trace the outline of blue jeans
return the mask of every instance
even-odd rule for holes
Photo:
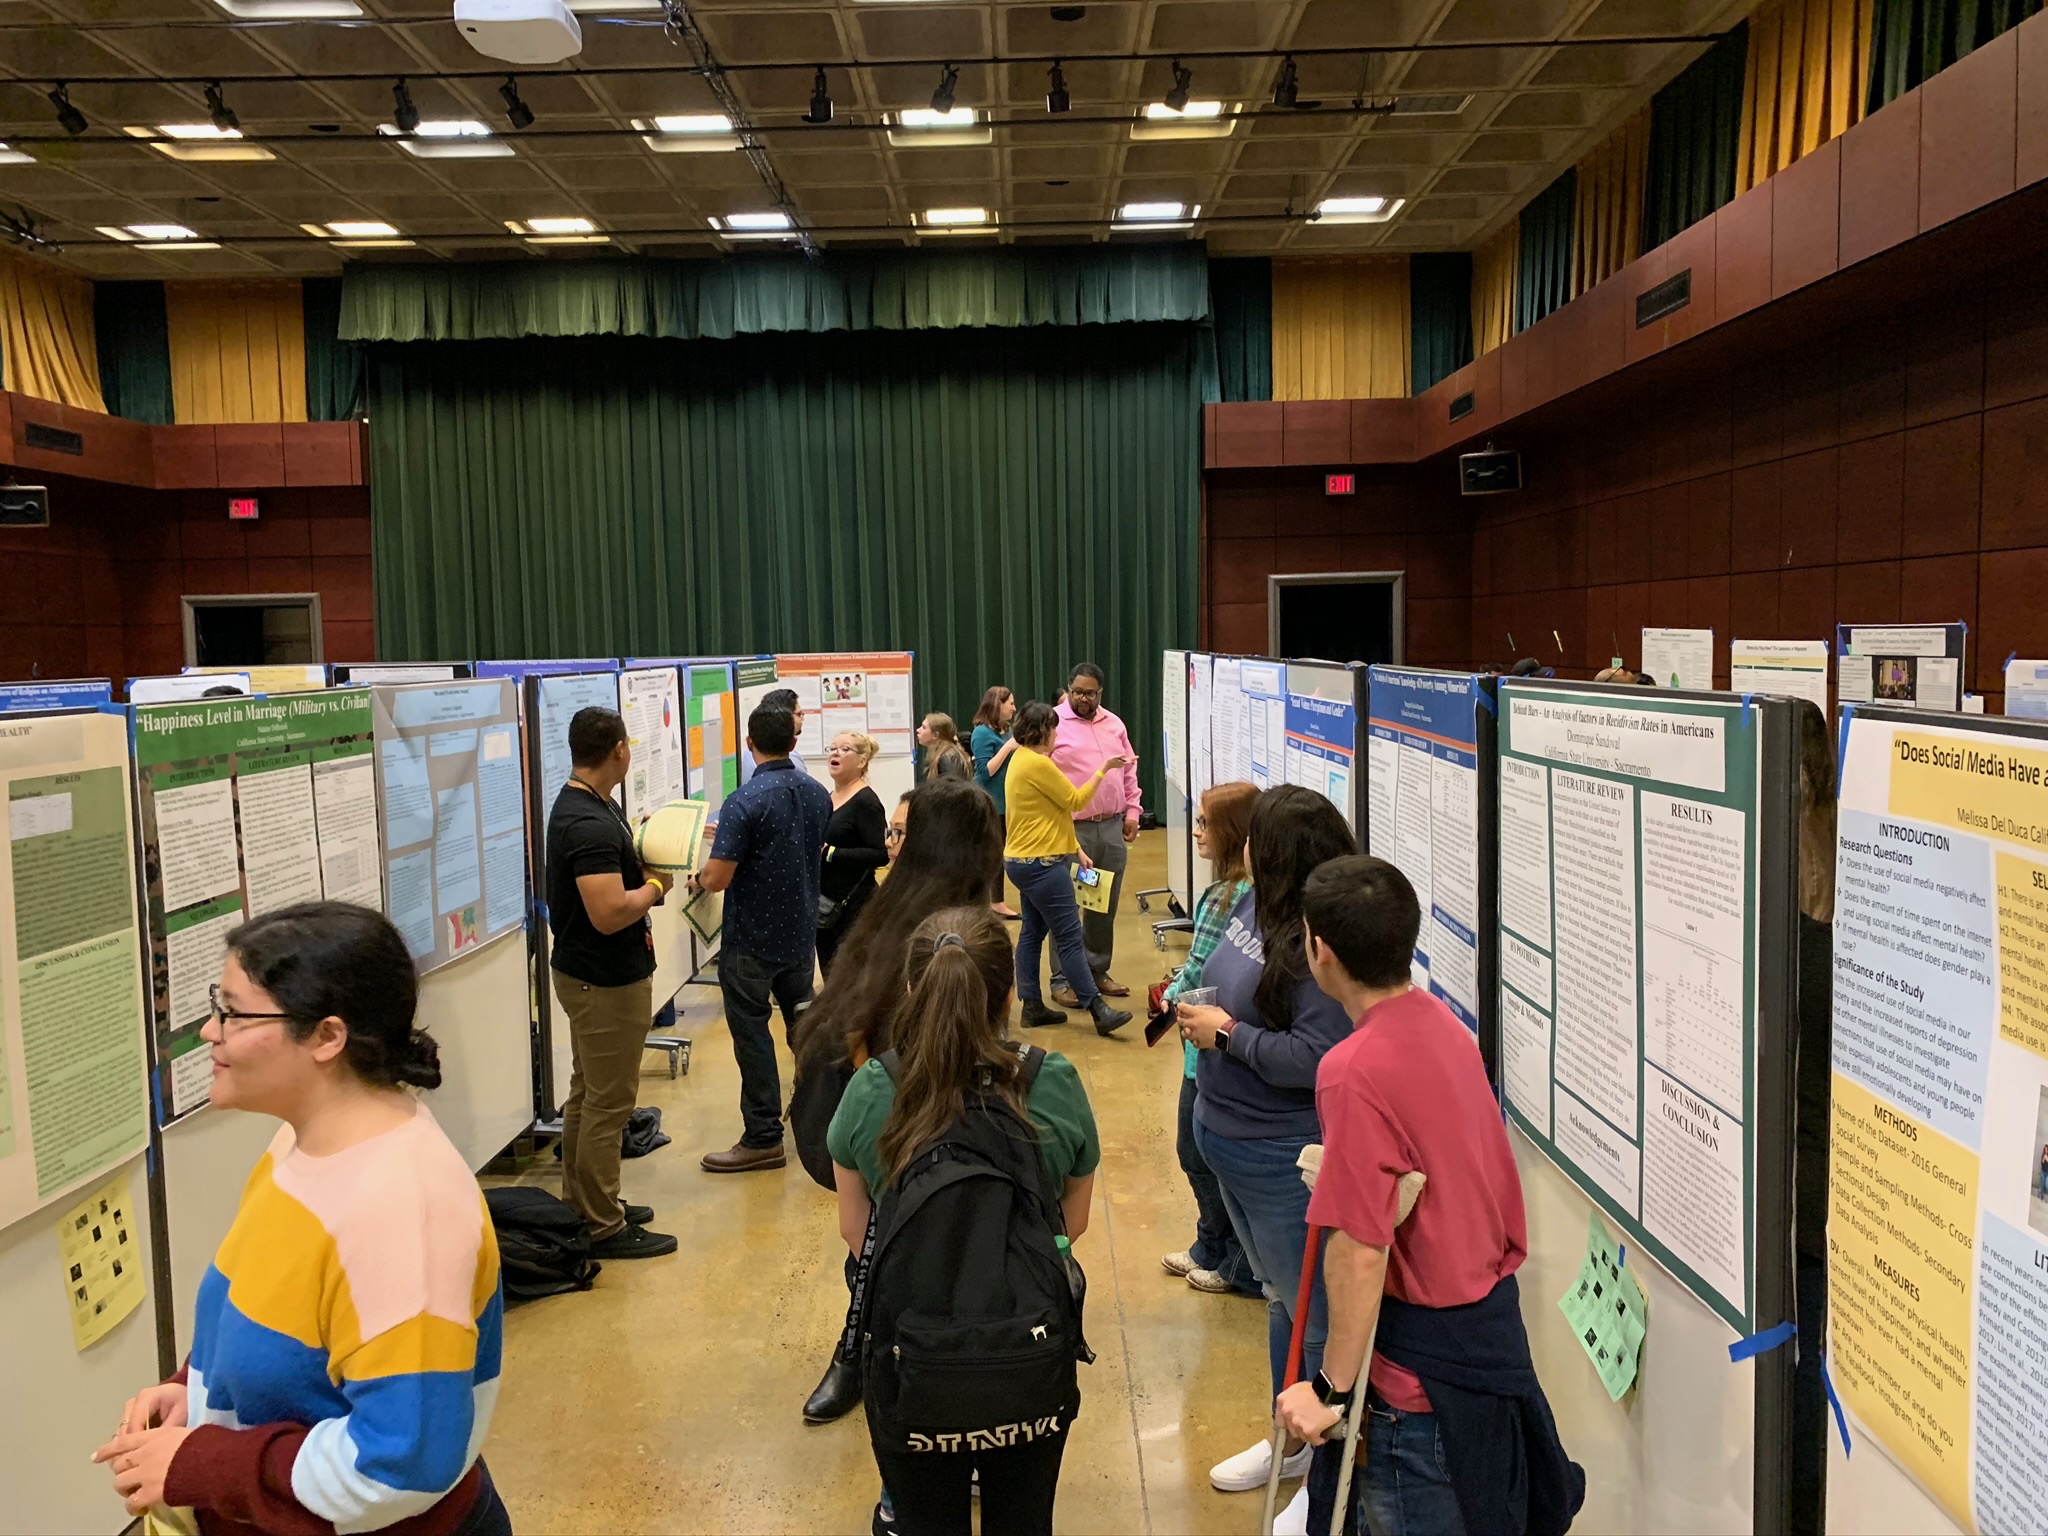
[[[750,955],[725,947],[717,960],[725,1015],[741,1080],[742,1145],[757,1149],[781,1146],[783,1138],[779,1070],[770,1025],[772,1007],[781,1007],[786,1037],[792,1038],[798,1017],[812,999],[813,970],[810,958],[797,965]]]
[[[1361,1528],[1376,1536],[1464,1536],[1464,1522],[1450,1478],[1435,1413],[1395,1411],[1374,1395],[1367,1400],[1367,1463],[1354,1472],[1354,1509]]]
[[[1089,1006],[1099,994],[1086,955],[1078,906],[1075,897],[1071,865],[1067,861],[1049,862],[1013,859],[1006,861],[1007,874],[1018,890],[1022,915],[1015,957],[1018,996],[1026,1002],[1043,1002],[1039,973],[1043,946],[1049,935],[1058,955],[1057,970],[1061,971],[1083,1007]]]
[[[1216,1176],[1211,1172],[1195,1142],[1194,1109],[1197,1096],[1196,1080],[1183,1076],[1179,1102],[1176,1149],[1180,1165],[1194,1195],[1198,1213],[1196,1238],[1188,1250],[1197,1267],[1218,1273],[1241,1295],[1261,1295],[1262,1290],[1232,1226]]]
[[[1195,1137],[1200,1153],[1217,1179],[1231,1223],[1267,1299],[1272,1390],[1276,1397],[1286,1384],[1287,1356],[1306,1243],[1309,1194],[1295,1161],[1310,1137],[1239,1139],[1216,1135],[1196,1121]],[[1319,1273],[1313,1285],[1310,1313],[1305,1329],[1301,1379],[1309,1379],[1319,1369],[1327,1328],[1327,1309]]]

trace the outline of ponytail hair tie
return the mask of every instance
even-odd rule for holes
[[[934,942],[934,951],[950,946],[964,946],[964,938],[956,932],[947,932],[938,936]]]

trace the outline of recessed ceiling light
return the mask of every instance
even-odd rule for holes
[[[984,227],[991,225],[995,222],[994,216],[988,209],[981,207],[928,208],[921,216],[921,223],[932,229]]]
[[[1372,195],[1324,198],[1315,207],[1318,222],[1332,224],[1383,223],[1391,219],[1404,205],[1403,199]]]
[[[392,123],[379,124],[378,133],[398,139],[403,150],[417,159],[472,159],[513,157],[516,152],[512,145],[496,140],[488,126],[474,119],[423,119],[409,134]]]
[[[293,19],[341,19],[364,15],[358,0],[214,0],[215,4],[230,16],[242,19],[288,20]]]
[[[524,237],[532,244],[585,244],[608,243],[609,236],[598,230],[593,221],[583,216],[546,216],[522,221],[506,220],[505,227],[512,233]]]
[[[148,126],[128,125],[123,130],[132,137],[148,140],[151,148],[172,159],[187,162],[254,162],[275,160],[273,152],[259,144],[248,142],[238,129],[223,129],[210,122],[180,122]]]
[[[659,12],[663,10],[662,0],[567,0],[568,8],[573,12],[581,13],[600,12]]]
[[[728,116],[721,114],[693,114],[683,115],[657,116],[652,120],[655,130],[667,134],[719,134],[732,132],[733,124]]]
[[[1149,103],[1145,110],[1145,116],[1152,120],[1179,121],[1218,117],[1222,110],[1221,100],[1189,101],[1185,108],[1177,110],[1160,102]]]
[[[651,119],[633,118],[632,124],[649,148],[663,153],[718,152],[739,149],[740,140],[729,117],[722,114],[659,115]]]
[[[787,212],[770,210],[731,213],[724,216],[711,216],[708,221],[713,228],[732,239],[793,239],[795,232],[792,219]]]
[[[1177,110],[1159,102],[1148,103],[1137,116],[1132,126],[1131,137],[1137,141],[1213,138],[1229,137],[1235,130],[1239,121],[1235,115],[1241,108],[1241,103],[1213,100],[1189,101],[1184,109]]]
[[[0,164],[16,164],[33,163],[34,157],[24,152],[10,148],[6,143],[0,141]]]
[[[116,241],[135,244],[141,248],[154,249],[211,250],[219,248],[217,242],[201,240],[189,227],[167,223],[143,223],[124,226],[98,226],[98,232]]]
[[[137,239],[157,241],[183,241],[197,238],[196,232],[187,227],[177,224],[164,223],[160,224],[132,224],[126,227]]]
[[[366,220],[340,220],[324,224],[302,224],[302,228],[312,234],[325,238],[354,239],[387,239],[397,236],[398,232],[389,222]]]
[[[595,232],[596,226],[589,218],[578,216],[550,216],[525,220],[526,232],[541,235],[589,234]]]
[[[956,107],[943,112],[928,107],[908,109],[885,116],[886,136],[892,145],[942,147],[990,143],[994,137],[984,111],[970,107]]]
[[[1123,204],[1117,211],[1117,220],[1121,222],[1156,222],[1178,220],[1192,216],[1187,204],[1175,201],[1149,201]],[[1198,205],[1194,211],[1200,211]]]

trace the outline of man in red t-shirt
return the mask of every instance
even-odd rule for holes
[[[1359,1474],[1361,1514],[1371,1529],[1447,1534],[1494,1524],[1502,1470],[1472,1444],[1474,1402],[1482,1415],[1540,1404],[1511,1277],[1527,1254],[1520,1179],[1475,1037],[1440,1000],[1411,986],[1409,969],[1421,917],[1413,887],[1397,868],[1383,860],[1355,855],[1322,864],[1303,887],[1305,938],[1314,980],[1356,1020],[1352,1035],[1325,1055],[1315,1096],[1325,1149],[1307,1219],[1328,1232],[1323,1262],[1330,1317],[1321,1375],[1280,1395],[1275,1411],[1291,1432],[1319,1445],[1340,1420],[1375,1328],[1424,1345],[1402,1358],[1443,1364],[1458,1383],[1457,1413],[1440,1415],[1422,1375],[1375,1348],[1368,1375],[1367,1458]],[[1531,1453],[1533,1478],[1568,1467],[1552,1431]],[[1426,1180],[1407,1220],[1399,1217],[1399,1180],[1414,1171]],[[1542,1524],[1541,1488],[1518,1519]],[[1466,1308],[1452,1327],[1433,1316],[1447,1308]]]

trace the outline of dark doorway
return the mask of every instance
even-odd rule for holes
[[[1404,584],[1401,572],[1355,572],[1326,575],[1277,575],[1269,578],[1269,654],[1284,658],[1312,658],[1336,662],[1397,663],[1404,660]]]
[[[319,642],[318,599],[316,594],[267,594],[259,596],[186,596],[184,600],[187,665],[221,667],[308,663],[322,660]]]

